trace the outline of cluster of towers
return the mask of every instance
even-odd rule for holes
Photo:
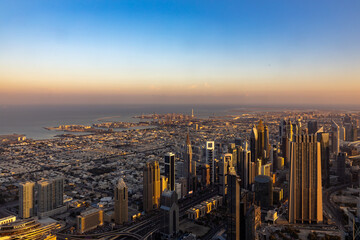
[[[19,216],[24,219],[36,216],[43,217],[56,213],[56,209],[61,209],[64,205],[63,197],[64,189],[64,178],[60,177],[58,178],[48,179],[44,179],[39,181],[35,184],[34,182],[25,182],[19,184]]]
[[[342,128],[334,120],[326,133],[323,127],[319,127],[317,121],[308,121],[306,128],[301,125],[300,119],[281,121],[278,136],[273,136],[270,142],[269,127],[261,120],[251,128],[249,142],[242,139],[235,139],[234,143],[228,144],[227,151],[218,151],[214,141],[206,141],[202,162],[193,161],[193,149],[188,132],[185,141],[182,155],[183,161],[182,177],[176,179],[176,155],[170,152],[164,155],[164,176],[160,175],[159,161],[146,162],[143,172],[143,210],[147,213],[157,209],[164,212],[165,226],[163,231],[171,237],[179,231],[179,211],[178,200],[183,196],[196,192],[198,188],[217,187],[219,195],[224,198],[227,208],[227,233],[228,239],[240,239],[245,233],[241,233],[240,229],[245,229],[245,216],[251,217],[253,227],[255,219],[261,219],[261,214],[254,203],[250,208],[248,203],[249,193],[254,193],[252,202],[266,208],[273,205],[273,194],[275,179],[274,173],[288,168],[289,172],[288,179],[289,223],[319,223],[323,221],[322,197],[322,187],[330,187],[330,158],[335,159],[337,165],[336,172],[342,182],[345,178],[345,165],[347,154],[341,151],[340,146],[342,141],[357,139],[357,122],[347,115],[344,119]],[[50,180],[41,180],[36,183],[30,182],[21,183],[19,190],[20,205],[19,210],[19,217],[28,218],[38,215],[42,216],[63,206],[64,178],[55,178]],[[114,189],[114,219],[116,224],[123,224],[128,221],[128,189],[123,179],[119,179]]]

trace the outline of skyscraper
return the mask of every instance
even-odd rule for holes
[[[251,168],[251,153],[248,149],[248,145],[246,141],[243,146],[238,148],[238,154],[240,159],[239,164],[237,167],[237,173],[240,177],[242,181],[241,182],[241,186],[246,189],[249,187],[250,183],[250,179],[251,173],[250,174]]]
[[[340,183],[344,183],[345,181],[345,171],[346,161],[347,153],[343,152],[340,152],[337,157],[336,161],[336,165],[337,175]]]
[[[290,223],[318,223],[323,221],[322,196],[321,171],[321,153],[320,142],[317,142],[315,135],[296,135],[291,143],[291,158],[290,181],[289,210],[289,219]]]
[[[318,130],[318,122],[315,120],[311,120],[313,121],[309,121],[308,124],[308,133],[311,134],[315,134]]]
[[[51,211],[62,206],[63,206],[64,181],[64,178],[60,177],[59,178],[49,179],[44,179],[40,181],[37,182],[38,198],[37,197],[38,205],[38,212],[39,214]]]
[[[254,125],[251,131],[250,144],[251,158],[251,162],[256,162],[256,161],[258,157],[258,132],[256,127]]]
[[[34,216],[34,210],[35,202],[34,189],[35,183],[31,182],[26,182],[24,183],[20,183],[19,186],[19,217],[23,218],[24,219],[29,218]]]
[[[264,124],[262,120],[260,120],[257,127],[258,137],[258,147],[257,158],[259,158],[262,162],[262,164],[265,164],[265,129]]]
[[[215,155],[214,157],[215,149],[215,145],[214,141],[207,141],[206,144],[206,165],[207,163],[210,167],[210,178],[211,184],[214,184],[215,180]]]
[[[339,152],[340,146],[340,129],[338,125],[333,121],[332,120],[331,130],[332,134],[331,139],[332,149],[332,153],[333,153],[337,156]]]
[[[168,178],[169,187],[170,191],[174,191],[175,189],[175,154],[174,154],[170,152],[170,153],[165,154],[165,160],[164,158],[165,166],[165,177]]]
[[[174,239],[170,237],[172,237],[176,235],[178,233],[179,229],[179,214],[178,197],[176,192],[174,191],[164,191],[161,196],[161,205],[160,209],[164,214],[161,231],[166,235],[167,235],[168,239]]]
[[[159,164],[156,160],[152,162],[147,162],[144,168],[143,175],[143,207],[145,212],[149,212],[154,209],[158,208],[160,203],[160,173]]]
[[[227,217],[228,222],[227,231],[227,239],[230,240],[239,240],[240,238],[240,216],[241,218],[240,199],[241,191],[240,186],[241,182],[240,177],[233,173],[232,173],[228,175],[228,189],[227,204],[228,208],[227,211],[228,219]]]
[[[219,179],[220,183],[219,184],[219,188],[220,194],[224,196],[224,198],[227,194],[228,183],[227,178],[229,173],[235,174],[235,170],[232,166],[232,154],[229,153],[222,156],[219,165],[220,163],[219,170]]]
[[[38,198],[37,196],[38,206],[38,212],[47,212],[53,209],[52,203],[53,199],[53,194],[52,196],[53,188],[53,187],[50,181],[48,180],[43,179],[43,180],[37,182]]]
[[[196,162],[194,161],[192,161],[192,149],[191,142],[189,136],[189,132],[187,135],[185,147],[185,152],[184,167],[184,171],[185,175],[184,176],[187,180],[187,192],[193,191],[194,190],[194,186],[195,184],[194,179],[196,175]]]
[[[267,208],[273,205],[273,185],[272,178],[269,176],[263,175],[259,175],[255,177],[255,200],[260,203],[260,206],[263,207]]]
[[[267,125],[264,125],[264,141],[265,153],[264,157],[267,158],[271,157],[270,156],[270,151],[271,147],[269,135],[269,129]]]
[[[330,147],[329,143],[330,141],[330,137],[329,133],[319,132],[317,134],[317,141],[320,142],[321,154],[322,183],[325,188],[329,187],[330,183]]]
[[[120,225],[128,221],[128,189],[123,179],[122,178],[118,180],[118,181],[114,191],[114,213],[115,223]]]

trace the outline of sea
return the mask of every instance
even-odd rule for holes
[[[62,133],[61,131],[49,131],[43,127],[53,127],[61,125],[79,124],[84,125],[91,125],[94,123],[117,121],[137,122],[139,119],[133,117],[143,114],[150,114],[155,113],[159,114],[172,113],[181,113],[191,115],[192,109],[194,110],[194,116],[201,118],[205,118],[228,115],[240,115],[247,112],[260,111],[280,111],[294,109],[301,109],[316,110],[320,108],[332,110],[337,109],[346,109],[356,111],[360,111],[360,106],[299,106],[265,106],[223,105],[162,105],[50,105],[0,105],[0,135],[13,134],[24,134],[28,138],[37,139],[50,139]]]

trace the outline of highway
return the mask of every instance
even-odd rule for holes
[[[335,192],[345,188],[351,185],[352,184],[345,184],[343,185],[338,186],[334,187],[331,187],[323,191],[323,207],[326,212],[332,217],[331,219],[335,222],[339,229],[341,233],[342,237],[342,239],[346,239],[345,238],[346,229],[342,223],[342,213],[340,209],[332,202],[330,198],[331,194]]]
[[[139,222],[133,223],[131,226],[103,233],[95,234],[82,235],[70,234],[56,233],[58,239],[94,239],[98,239],[102,238],[107,239],[117,239],[117,237],[132,237],[137,239],[134,234],[138,236],[145,236],[152,232],[156,229],[163,227],[163,222],[164,215],[160,210],[156,210],[150,217]],[[191,207],[219,194],[216,188],[210,188],[203,193],[199,193],[198,195],[194,195],[185,199],[179,203],[179,212],[180,218],[185,217],[185,211]]]

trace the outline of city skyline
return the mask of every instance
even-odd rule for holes
[[[360,4],[356,1],[346,1],[339,3],[335,1],[308,1],[242,2],[174,1],[170,2],[158,1],[108,1],[104,2],[36,1],[29,3],[25,1],[8,2],[0,1],[0,52],[0,104],[71,104],[150,103],[202,103],[280,104],[285,102],[289,104],[356,104],[360,99],[357,90],[360,86],[359,76],[360,48],[357,44],[360,40],[359,16]]]

